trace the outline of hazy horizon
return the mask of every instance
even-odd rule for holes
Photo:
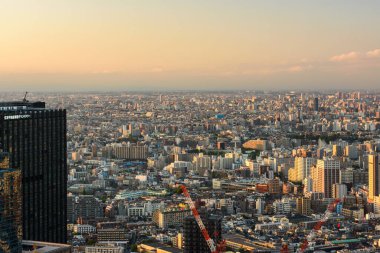
[[[354,0],[316,1],[292,0],[280,2],[275,0],[257,1],[242,1],[214,0],[203,2],[166,0],[150,1],[133,0],[129,1],[115,0],[104,1],[98,0],[67,1],[31,0],[5,0],[0,3],[0,28],[2,32],[0,40],[0,91],[82,91],[217,90],[333,90],[378,89],[380,77],[380,34],[378,26],[380,22],[380,2],[368,0],[358,1]]]

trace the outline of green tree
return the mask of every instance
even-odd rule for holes
[[[132,244],[131,247],[131,251],[133,252],[137,252],[138,249],[137,244]]]

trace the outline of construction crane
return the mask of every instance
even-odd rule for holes
[[[180,185],[183,195],[185,196],[186,202],[189,206],[196,221],[207,244],[211,252],[212,253],[218,253],[223,252],[224,242],[223,242],[216,246],[214,241],[211,238],[202,220],[201,219],[199,214],[197,210],[185,185]]]
[[[335,207],[340,201],[340,199],[335,199],[335,201],[329,204],[324,214],[311,231],[302,244],[298,251],[300,253],[302,253],[308,248],[309,242],[314,240],[316,236],[316,232],[320,230],[323,224],[326,222],[333,212]]]
[[[23,100],[24,103],[29,101],[27,99],[28,92],[25,92],[25,94]]]
[[[289,249],[288,244],[284,243],[281,248],[280,251],[280,253],[289,253]]]

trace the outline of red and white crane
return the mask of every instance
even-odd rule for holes
[[[185,196],[186,202],[189,206],[197,223],[206,242],[211,252],[212,253],[218,253],[222,252],[221,247],[223,247],[222,245],[220,246],[216,246],[214,241],[211,238],[202,220],[201,219],[199,214],[197,210],[185,185],[180,185],[183,195]]]
[[[315,239],[317,231],[319,231],[324,223],[325,223],[334,211],[334,209],[336,206],[340,201],[340,199],[335,199],[335,201],[329,204],[323,216],[322,217],[310,232],[309,234],[304,241],[298,251],[300,253],[302,253],[308,248],[309,242],[313,241]]]

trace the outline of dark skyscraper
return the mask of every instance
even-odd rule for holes
[[[66,242],[67,204],[67,189],[66,138],[66,110],[45,109],[45,103],[41,102],[32,103],[26,102],[10,102],[8,103],[0,103],[0,148],[9,153],[9,157],[10,167],[21,169],[22,175],[22,181],[23,203],[22,207],[23,225],[23,239],[30,240],[64,243]]]
[[[9,160],[7,155],[1,152],[0,153],[0,252],[9,253],[20,253],[22,250],[21,244],[22,236],[22,206],[21,177],[21,170],[9,168]]]
[[[319,111],[319,104],[318,97],[315,97],[314,100],[314,111]]]
[[[194,217],[192,216],[187,216],[184,221],[184,253],[204,253],[211,252],[204,238]],[[222,239],[221,236],[222,228],[221,226],[222,222],[222,218],[216,215],[201,213],[201,217],[206,227],[211,238],[214,240],[215,244],[219,243]]]
[[[373,152],[374,153],[369,154],[368,157],[368,171],[369,175],[368,179],[369,179],[368,185],[369,187],[368,198],[372,201],[373,201],[376,195],[377,197],[380,193],[380,178],[379,163],[379,159],[378,154]]]

